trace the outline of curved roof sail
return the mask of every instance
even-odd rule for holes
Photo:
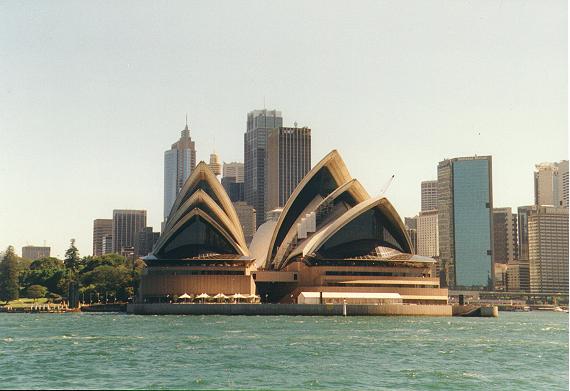
[[[173,205],[167,221],[167,226],[171,218],[186,200],[190,198],[195,191],[201,189],[209,195],[224,211],[235,226],[241,227],[237,214],[225,190],[211,170],[205,162],[201,161],[192,172],[184,184],[177,197]]]
[[[200,162],[184,184],[175,201],[161,235],[152,252],[152,256],[157,259],[184,259],[191,258],[205,254],[218,254],[247,256],[249,255],[242,228],[234,208],[226,192],[210,169],[204,162]]]
[[[390,248],[402,253],[412,253],[411,244],[403,223],[390,202],[385,197],[376,197],[364,201],[347,211],[341,216],[326,225],[296,249],[285,259],[275,265],[278,269],[284,267],[290,259],[300,256],[305,257],[319,254],[324,257],[341,258],[365,255],[376,251],[377,247]]]
[[[308,211],[316,213],[315,220],[316,230],[319,230],[330,221],[338,217],[351,208],[370,197],[366,191],[357,179],[351,179],[336,189]],[[273,260],[273,264],[280,264],[283,259],[293,250],[299,241],[298,236],[298,232],[295,225],[289,231],[280,245],[277,249],[275,256]],[[306,214],[301,215],[306,217]]]
[[[188,213],[195,208],[199,208],[209,214],[220,226],[226,230],[239,245],[243,248],[247,248],[241,227],[241,225],[237,227],[235,225],[217,203],[203,190],[199,188],[170,216],[164,230],[164,233],[168,231]]]
[[[164,237],[157,245],[153,251],[154,256],[160,259],[175,259],[190,258],[209,253],[248,255],[247,248],[242,248],[221,225],[217,223],[209,214],[198,208],[194,208],[174,225],[169,231],[164,233]]]
[[[337,188],[351,179],[350,175],[347,168],[338,151],[333,150],[322,159],[301,181],[290,196],[281,213],[271,239],[266,259],[272,259],[289,231],[296,228],[296,224],[297,220],[319,203]]]

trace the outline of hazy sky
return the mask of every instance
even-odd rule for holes
[[[333,148],[339,149],[351,173],[373,194],[377,194],[392,174],[397,176],[386,194],[403,217],[416,214],[420,207],[420,181],[436,178],[437,162],[449,157],[492,154],[495,207],[516,206],[533,203],[533,164],[567,158],[568,14],[566,1],[363,1],[355,2],[179,1],[89,1],[0,1],[0,249],[13,244],[19,254],[23,245],[51,245],[53,255],[63,256],[71,238],[76,238],[81,255],[91,254],[93,218],[112,218],[112,209],[148,209],[149,224],[159,229],[163,205],[163,153],[179,136],[187,112],[200,160],[207,160],[214,147],[223,161],[243,161],[243,135],[248,111],[265,107],[282,110],[285,124],[311,127],[313,164]]]

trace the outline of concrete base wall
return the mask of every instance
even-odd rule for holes
[[[159,304],[127,304],[127,312],[131,314],[150,315],[184,314],[191,315],[299,315],[312,316],[343,315],[343,305],[339,304],[322,305],[318,304],[171,304],[161,303]],[[452,316],[452,305],[417,305],[385,304],[383,305],[346,305],[347,316],[383,316],[387,315],[408,316]]]

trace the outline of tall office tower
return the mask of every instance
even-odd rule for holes
[[[558,183],[559,195],[559,206],[568,208],[570,206],[569,193],[569,160],[564,160],[559,163],[559,173],[558,177],[559,185]]]
[[[160,234],[159,232],[153,232],[153,227],[146,227],[142,230],[138,234],[137,240],[135,248],[135,253],[139,254],[139,256],[145,256],[152,252],[154,244],[158,241]]]
[[[476,156],[447,159],[438,164],[438,214],[439,250],[441,262],[445,271],[448,286],[452,288],[490,289],[494,286],[493,277],[494,270],[492,253],[493,245],[492,210],[493,206],[492,195],[492,156]]]
[[[244,183],[244,163],[240,162],[233,162],[227,163],[223,162],[223,178],[230,178],[228,177],[234,178],[236,183]]]
[[[530,285],[530,293],[568,293],[569,251],[568,208],[537,206],[529,212],[528,227],[529,251]]]
[[[283,120],[280,111],[274,110],[270,111],[265,110],[256,110],[248,113],[247,122],[247,128],[244,138],[245,200],[250,205],[256,210],[256,228],[265,221],[265,177],[266,155],[267,138],[269,130],[283,126]]]
[[[516,260],[507,265],[507,283],[506,285],[507,291],[525,292],[529,292],[530,283],[529,282],[529,264],[528,260]]]
[[[244,176],[244,164],[239,162],[234,162],[230,163],[223,163],[223,176],[221,182],[228,195],[232,202],[236,202],[245,201]]]
[[[221,175],[222,173],[222,165],[220,161],[219,156],[216,152],[213,152],[210,156],[209,167],[216,176],[217,177]]]
[[[112,235],[110,234],[105,236],[104,236],[101,241],[102,243],[101,248],[102,252],[101,256],[102,255],[113,253],[112,239]]]
[[[42,246],[26,246],[22,247],[22,258],[30,260],[34,260],[43,258],[48,257],[50,257],[50,253],[51,249],[50,247]]]
[[[437,186],[438,188],[437,180],[432,180],[428,181],[421,181],[421,211],[436,210],[437,208]]]
[[[432,257],[439,257],[439,248],[438,225],[438,214],[436,210],[421,211],[417,219],[417,255]]]
[[[265,207],[267,212],[284,206],[290,196],[299,183],[311,169],[311,129],[305,127],[299,128],[280,127],[269,131],[267,144],[266,189]]]
[[[103,249],[103,238],[107,236],[112,236],[112,227],[113,219],[95,219],[93,223],[93,256],[100,256],[104,254]]]
[[[518,230],[517,223],[517,215],[512,213],[511,208],[493,208],[493,233],[494,237],[493,244],[493,254],[495,263],[500,263],[502,264],[511,263],[516,259],[518,259],[518,245],[517,234]]]
[[[123,254],[126,251],[132,251],[136,245],[139,233],[146,227],[147,214],[146,210],[113,210],[113,226],[112,235],[113,253]],[[145,254],[134,254],[136,256],[147,255]]]
[[[164,220],[167,218],[178,193],[186,180],[190,175],[196,164],[196,156],[195,143],[190,136],[190,130],[186,121],[186,126],[181,132],[181,136],[179,140],[172,145],[170,150],[165,151],[164,158]]]
[[[536,207],[534,206],[522,206],[517,208],[518,242],[518,260],[511,263],[507,272],[507,289],[511,291],[518,291],[529,292],[530,288],[529,255],[528,228],[528,221],[530,212]]]
[[[406,217],[404,219],[404,224],[412,246],[412,250],[413,254],[417,254],[417,224],[418,216],[412,217],[414,218]]]
[[[535,205],[544,205],[568,207],[568,160],[554,163],[542,163],[535,166],[534,179],[535,201]]]
[[[246,242],[249,245],[256,231],[256,213],[255,209],[243,201],[232,202],[243,230]]]
[[[530,212],[536,207],[532,206],[522,206],[517,208],[518,220],[518,259],[528,261],[529,257],[528,234],[528,219]]]

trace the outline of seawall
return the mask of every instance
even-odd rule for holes
[[[143,315],[259,315],[280,315],[323,316],[343,316],[343,304],[173,304],[161,303],[159,304],[127,304],[127,313]],[[373,305],[346,304],[346,316],[452,316],[452,305],[409,305],[395,304]]]

